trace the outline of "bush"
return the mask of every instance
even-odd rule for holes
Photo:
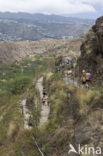
[[[8,83],[7,84],[7,88],[14,94],[19,94],[24,92],[26,88],[30,83],[32,80],[32,78],[28,76],[21,76],[19,77],[18,77],[13,80],[12,80]]]
[[[31,59],[29,58],[24,58],[24,59],[21,63],[22,66],[27,65],[29,63],[31,63]]]

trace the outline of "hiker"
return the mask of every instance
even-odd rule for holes
[[[89,89],[89,86],[88,82],[90,81],[91,77],[91,73],[86,73],[86,88]]]
[[[68,70],[67,75],[68,76],[72,74],[72,70]]]
[[[33,126],[33,121],[31,116],[30,115],[28,125],[31,126]]]
[[[66,62],[67,65],[70,64],[70,59],[67,59]]]
[[[91,77],[91,73],[86,73],[86,80],[87,82],[90,81]]]
[[[84,69],[82,72],[82,84],[85,85],[86,83],[86,73]]]
[[[43,95],[42,102],[43,105],[45,105],[46,99],[45,100],[45,95]]]
[[[47,89],[43,88],[43,93],[44,97],[46,94],[46,90]]]
[[[58,67],[56,67],[56,72],[60,72],[60,68]]]

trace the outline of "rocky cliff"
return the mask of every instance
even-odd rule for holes
[[[103,17],[101,17],[96,20],[96,24],[91,28],[87,34],[85,34],[83,42],[81,46],[81,56],[78,61],[78,66],[79,74],[81,74],[81,72],[84,68],[87,72],[88,71],[92,73],[92,77],[95,83],[95,78],[99,83],[103,78]]]

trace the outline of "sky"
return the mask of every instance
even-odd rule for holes
[[[102,15],[103,9],[103,0],[0,0],[0,11],[3,12],[7,11],[14,12],[20,12],[37,13],[51,14],[66,15],[72,15],[70,16],[76,15],[80,15],[78,14],[84,15],[89,14],[97,16]]]

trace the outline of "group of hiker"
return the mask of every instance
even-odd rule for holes
[[[87,72],[84,70],[82,72],[82,83],[85,87],[86,85],[86,88],[89,88],[89,84],[88,83],[90,82],[91,78],[91,73]]]
[[[47,94],[47,92],[45,88],[43,88],[42,95],[43,93],[42,102],[43,105],[48,105],[49,107],[49,100]]]
[[[47,92],[45,88],[43,88],[42,95],[43,95],[42,98],[42,103],[45,107],[46,105],[49,106],[49,100],[47,94]],[[33,120],[31,115],[30,115],[28,123],[28,124],[31,128],[33,125]]]

